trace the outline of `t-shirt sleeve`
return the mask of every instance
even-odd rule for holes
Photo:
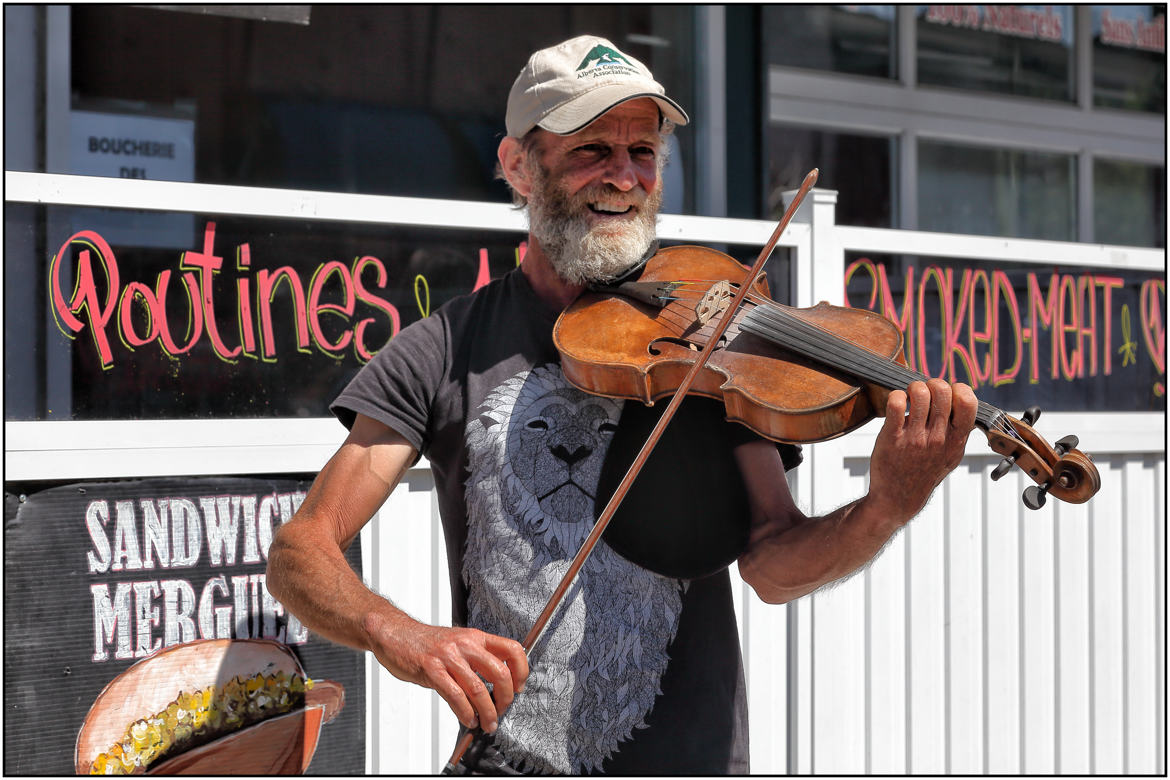
[[[378,421],[398,432],[421,453],[429,443],[429,428],[432,405],[443,377],[448,345],[446,326],[441,317],[433,316],[418,321],[400,331],[354,377],[330,406],[330,410],[348,428],[352,428],[358,412]]]

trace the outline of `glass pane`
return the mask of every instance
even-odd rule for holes
[[[529,53],[585,31],[607,37],[648,65],[676,100],[694,110],[693,8],[633,4],[588,6],[489,5],[321,5],[311,6],[305,23],[265,19],[267,6],[199,6],[210,13],[128,6],[71,6],[71,112],[71,172],[246,185],[430,197],[508,201],[507,187],[493,176],[508,92]],[[688,171],[692,134],[681,131],[679,163]],[[170,145],[163,150],[137,145],[141,139]]]
[[[1166,403],[1164,331],[1166,295],[1164,274],[1107,267],[1086,267],[998,262],[974,258],[944,258],[852,252],[846,252],[845,304],[881,313],[903,333],[903,354],[909,367],[926,375],[970,384],[980,400],[1016,415],[1035,403],[1045,411],[1165,411]]]
[[[1071,102],[1075,100],[1073,52],[1074,20],[1072,6],[958,5],[922,5],[916,9],[918,42],[917,75],[919,84],[1051,99]]]
[[[781,198],[782,191],[798,188],[807,172],[815,167],[819,169],[818,188],[838,190],[836,217],[837,224],[870,227],[895,227],[894,192],[895,139],[883,136],[872,136],[830,132],[784,125],[772,124],[768,131],[769,172],[766,211],[770,218],[779,218],[786,207]]]
[[[455,296],[470,291],[515,267],[524,244],[521,233],[406,228],[378,225],[20,205],[6,210],[5,250],[5,417],[9,420],[328,416],[328,404],[357,370],[395,333]],[[133,238],[143,232],[156,236],[148,245]],[[130,232],[120,229],[131,218],[136,225]]]
[[[1072,241],[1076,236],[1075,213],[1076,206],[1075,161],[1071,155],[962,145],[937,141],[919,140],[918,221],[921,230],[996,236]]]
[[[767,5],[762,10],[762,33],[766,62],[771,65],[806,68],[885,78],[896,78],[895,5]]]
[[[1165,6],[1144,5],[1094,6],[1092,10],[1093,52],[1093,104],[1097,106],[1156,112],[1165,112],[1166,51]]]
[[[1093,166],[1094,220],[1094,240],[1100,243],[1165,248],[1166,220],[1166,196],[1165,168],[1127,161],[1095,159]]]

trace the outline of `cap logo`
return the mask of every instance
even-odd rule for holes
[[[616,74],[626,74],[633,75],[637,74],[637,70],[624,55],[616,50],[598,43],[587,53],[577,68],[577,77],[582,78],[592,75],[604,75],[593,71],[599,68],[603,68],[605,75]]]

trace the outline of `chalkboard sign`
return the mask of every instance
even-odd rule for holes
[[[907,365],[926,375],[971,384],[980,400],[1010,412],[1034,405],[1053,411],[1164,411],[1166,407],[1165,275],[1120,269],[1029,265],[865,255],[847,256],[845,275],[845,301],[848,306],[875,310],[894,322],[903,334]]]
[[[165,648],[216,639],[265,647],[249,640],[270,639],[291,650],[308,678],[335,682],[344,691],[344,706],[321,730],[308,774],[352,774],[364,772],[364,659],[360,653],[314,636],[269,595],[265,585],[266,554],[273,531],[296,510],[311,484],[302,480],[242,478],[161,478],[77,483],[24,494],[5,492],[4,689],[4,774],[73,774],[75,745],[85,721],[104,715],[92,706],[107,685],[136,662],[151,663]],[[357,540],[346,554],[351,566],[360,573],[360,548]],[[164,703],[194,692],[174,690],[161,697]]]

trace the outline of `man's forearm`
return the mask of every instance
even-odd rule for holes
[[[840,508],[824,516],[811,518],[782,532],[764,536],[753,543],[738,561],[740,575],[766,603],[784,603],[808,594],[827,584],[848,576],[870,562],[905,523],[880,510],[866,497]]]
[[[298,536],[299,529],[284,527],[274,539],[269,551],[267,582],[270,593],[306,627],[328,639],[361,650],[374,650],[372,639],[364,626],[368,615],[375,612],[390,616],[396,613],[407,617],[386,599],[370,590],[350,567],[340,550]]]

